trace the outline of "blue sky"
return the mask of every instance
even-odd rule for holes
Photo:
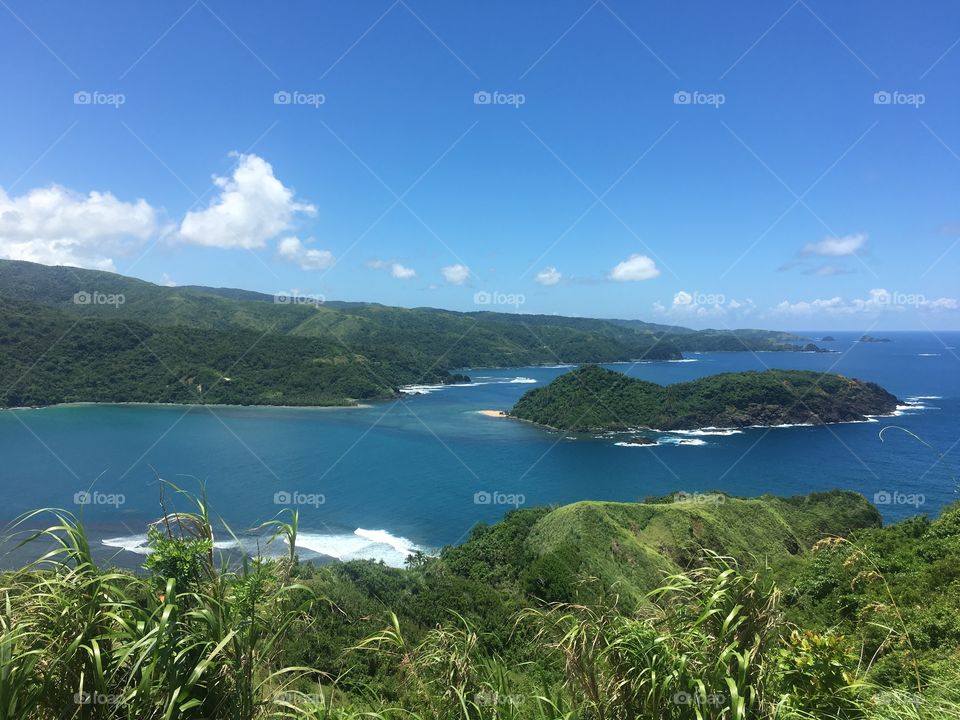
[[[960,329],[960,207],[960,94],[960,6],[950,2],[832,2],[812,0],[723,3],[377,1],[253,3],[204,1],[69,3],[4,0],[0,7],[0,256],[111,269],[155,282],[228,286],[402,305],[636,318],[701,327]]]

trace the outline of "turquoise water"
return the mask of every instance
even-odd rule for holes
[[[479,415],[479,409],[509,409],[521,394],[567,371],[568,367],[470,370],[473,385],[448,387],[359,409],[191,408],[172,406],[71,406],[0,412],[0,479],[4,497],[0,518],[4,523],[35,507],[55,506],[83,512],[100,555],[111,554],[120,565],[142,562],[144,526],[161,514],[158,476],[194,491],[204,482],[211,506],[236,530],[251,528],[298,500],[301,518],[301,554],[306,557],[373,557],[398,565],[411,548],[431,549],[462,541],[474,523],[495,521],[514,505],[562,504],[584,499],[632,501],[648,495],[721,489],[737,495],[798,494],[840,487],[873,495],[888,491],[894,501],[879,508],[891,520],[920,512],[933,513],[955,499],[960,421],[960,333],[883,333],[894,343],[854,344],[857,334],[833,332],[832,354],[712,353],[688,355],[687,361],[610,366],[657,383],[679,382],[718,372],[774,367],[831,371],[878,382],[912,404],[899,415],[869,423],[749,430],[729,435],[665,435],[656,447],[618,447],[616,438],[574,437],[542,430],[524,423]],[[877,432],[887,424],[908,428],[946,455],[943,459],[903,432],[886,432],[882,443]],[[91,489],[90,503],[77,506],[75,494]],[[255,536],[243,540],[254,548]]]

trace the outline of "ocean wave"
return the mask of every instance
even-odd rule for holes
[[[722,428],[710,426],[698,429],[690,430],[675,430],[667,431],[673,434],[695,436],[728,436],[738,434],[742,434],[743,430],[735,428]]]
[[[941,409],[934,406],[924,404],[923,402],[918,402],[908,399],[905,404],[896,405],[896,411],[893,415],[901,415],[907,412],[915,411],[932,410]]]
[[[683,446],[703,446],[709,444],[704,440],[700,439],[669,437],[665,436],[657,439],[655,443],[641,444],[622,441],[614,443],[614,446],[640,448],[650,448],[668,445]]]
[[[384,530],[372,530],[358,528],[351,534],[324,534],[302,533],[298,534],[296,545],[300,548],[343,561],[362,559],[381,561],[392,567],[403,567],[407,557],[419,550],[426,550],[407,539],[394,535]]]
[[[482,382],[454,383],[450,384],[414,384],[402,386],[399,389],[401,393],[412,395],[426,395],[443,390],[454,388],[462,388],[475,387],[494,384],[534,384],[538,382],[536,379],[522,376],[518,376],[511,378],[493,378],[490,376],[483,376],[490,379],[486,379]]]
[[[101,542],[104,546],[112,547],[142,555],[148,555],[153,551],[147,544],[148,539],[146,534],[141,534],[121,537],[102,539]]]
[[[939,357],[942,356],[938,353],[919,353],[918,356],[921,357]]]
[[[673,363],[686,363],[699,362],[699,359],[695,358],[685,358],[681,359],[673,359],[666,361]]]
[[[297,548],[343,561],[358,559],[369,559],[383,562],[392,567],[403,567],[407,557],[417,551],[427,550],[405,538],[393,535],[387,531],[358,528],[351,534],[319,534],[304,532],[298,534],[296,544]],[[214,542],[214,548],[221,550],[232,550],[241,549],[249,555],[261,554],[268,557],[281,557],[287,554],[287,542],[280,538],[271,543],[271,536],[245,536],[237,540],[233,539]],[[146,533],[100,540],[103,545],[144,556],[154,552],[149,546]]]

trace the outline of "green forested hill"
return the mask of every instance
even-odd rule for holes
[[[529,391],[516,404],[510,414],[515,417],[558,429],[580,431],[603,430],[625,430],[642,427],[665,430],[788,424],[813,424],[864,420],[867,415],[889,413],[896,409],[897,399],[878,385],[833,374],[824,374],[810,371],[774,370],[719,374],[684,383],[663,386],[629,377],[594,365],[586,365],[560,376],[547,386]]]
[[[42,564],[0,574],[0,589],[6,599],[3,628],[4,705],[10,718],[88,717],[91,708],[110,720],[134,717],[384,720],[640,720],[957,720],[960,716],[959,506],[947,507],[935,522],[920,516],[883,528],[877,510],[859,494],[838,491],[790,498],[679,495],[636,503],[583,502],[561,507],[516,510],[494,525],[476,527],[464,544],[442,549],[436,557],[417,555],[402,570],[363,560],[320,566],[300,563],[293,555],[231,563],[212,552],[207,513],[177,516],[198,530],[189,536],[153,531],[143,574],[97,568],[76,517],[42,513],[24,519],[31,529],[57,523],[38,536],[44,552],[53,534],[64,544]],[[296,540],[297,517],[275,526],[282,535]]]
[[[664,326],[590,319],[488,312],[460,313],[428,308],[405,309],[369,303],[299,301],[255,292],[221,288],[165,287],[111,273],[0,259],[0,358],[1,406],[76,401],[211,402],[259,404],[341,404],[355,399],[393,396],[400,385],[452,381],[455,369],[469,367],[678,359],[679,345],[696,350],[696,331],[674,332]],[[737,349],[795,349],[786,333],[739,331],[725,340]],[[83,294],[123,301],[75,302]],[[712,330],[704,335],[704,350],[716,344]]]

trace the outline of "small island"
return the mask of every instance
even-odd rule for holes
[[[585,365],[562,375],[546,386],[529,391],[512,408],[510,416],[554,429],[578,432],[631,430],[641,428],[660,430],[683,430],[803,424],[812,425],[868,420],[868,416],[892,413],[896,408],[898,399],[878,385],[834,374],[792,370],[771,370],[719,374],[688,382],[664,386],[630,377],[595,365]]]
[[[859,338],[858,342],[863,343],[882,343],[891,342],[890,338],[880,338],[868,335],[864,335]]]
[[[834,342],[837,340],[832,336],[828,335],[821,338],[821,342]]]

